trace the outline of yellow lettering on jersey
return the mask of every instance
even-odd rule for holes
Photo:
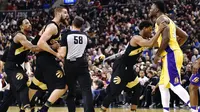
[[[196,83],[199,82],[199,78],[197,77],[195,77],[195,78],[191,81]]]
[[[17,55],[27,50],[28,50],[28,49],[22,46],[22,47],[19,48],[15,50],[15,55]]]
[[[139,82],[139,78],[137,76],[134,81],[129,82],[126,86],[126,87],[131,88],[132,88],[138,84]]]
[[[146,49],[148,48],[146,47],[142,47],[131,51],[129,54],[129,56],[131,56],[136,55],[140,53]]]

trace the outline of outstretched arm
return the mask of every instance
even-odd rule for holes
[[[20,33],[18,33],[14,38],[14,42],[19,43],[25,47],[26,48],[33,51],[37,48],[37,46],[32,44],[31,42],[27,40],[26,36]]]
[[[154,37],[149,40],[145,39],[144,39],[140,36],[135,37],[137,38],[132,38],[134,39],[130,42],[132,43],[134,43],[133,42],[140,46],[145,47],[152,47],[156,44],[157,40],[159,37],[161,33],[167,26],[165,23],[163,23],[159,25],[159,29],[154,36]],[[132,46],[133,45],[135,44],[132,44]]]
[[[115,58],[119,57],[124,54],[124,51],[122,51],[116,54],[114,54],[104,59],[104,61],[109,60],[115,59]]]

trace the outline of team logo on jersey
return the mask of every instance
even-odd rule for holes
[[[58,70],[56,74],[57,78],[62,78],[64,75],[62,71],[60,70]]]
[[[191,81],[195,83],[199,82],[199,78],[197,77],[196,77]]]
[[[175,85],[176,84],[179,83],[179,78],[177,76],[174,80]]]
[[[22,80],[23,78],[23,74],[21,73],[17,73],[16,76],[17,81],[18,80]]]
[[[148,48],[146,47],[142,47],[131,51],[129,54],[129,56],[131,56],[136,55],[140,53],[146,49]]]
[[[114,77],[113,83],[114,82],[116,84],[120,84],[121,82],[121,78],[118,76]]]

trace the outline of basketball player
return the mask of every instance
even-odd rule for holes
[[[198,111],[198,89],[200,85],[200,80],[199,82],[200,76],[200,68],[199,70],[200,66],[200,57],[198,57],[194,63],[193,61],[192,75],[190,79],[189,91],[190,93],[190,100],[192,112],[200,112],[200,108]]]
[[[11,91],[11,90],[7,91],[6,90],[6,94],[3,98],[3,100],[0,105],[0,112],[7,112],[8,109],[10,105],[13,100],[14,98],[15,100],[15,98],[12,92]],[[0,64],[0,73],[4,74],[3,71],[3,70],[6,60],[9,49],[9,47],[7,47],[4,52],[3,56],[1,57]],[[19,101],[18,103],[20,103]],[[21,107],[20,108],[21,110]]]
[[[115,97],[117,97],[121,92],[123,90],[127,87],[130,89],[133,89],[136,84],[134,82],[137,76],[135,74],[134,76],[135,72],[133,69],[133,67],[137,62],[137,60],[142,52],[144,50],[148,47],[152,47],[154,45],[163,29],[165,28],[165,25],[161,25],[159,30],[154,37],[149,40],[147,39],[151,37],[152,30],[152,26],[151,22],[147,21],[144,21],[140,23],[139,27],[140,31],[139,35],[137,35],[133,36],[128,45],[123,55],[121,56],[116,60],[115,61],[113,67],[113,71],[111,81],[108,87],[107,88],[107,95],[104,100],[101,108],[101,112],[105,112],[109,105]],[[131,110],[134,111],[136,110],[136,107],[133,106],[135,102],[134,103],[134,98],[133,100]]]
[[[86,34],[82,32],[81,33],[81,28],[84,23],[84,19],[81,17],[78,16],[74,18],[71,31],[67,32],[64,33],[61,40],[61,47],[59,50],[59,52],[64,59],[65,57],[65,61],[64,68],[66,76],[67,84],[69,88],[69,91],[67,99],[67,103],[69,112],[75,112],[75,99],[76,81],[77,83],[77,80],[80,85],[82,91],[82,95],[84,103],[84,111],[87,112],[94,112],[93,101],[91,89],[91,80],[88,68],[88,63],[84,53],[87,45],[88,43],[88,38]]]
[[[21,108],[21,103],[19,99],[19,97],[14,94],[13,94],[11,90],[7,90],[5,94],[6,94],[3,98],[3,100],[0,105],[0,112],[7,112],[9,107],[13,101],[15,99],[16,99],[20,109],[20,112],[24,112],[24,110],[25,109]],[[8,45],[5,50],[3,56],[1,58],[0,62],[1,66],[0,70],[1,72],[0,73],[1,73],[5,76],[3,72],[3,68],[5,64],[8,53],[10,46],[11,45]],[[31,110],[31,112],[35,112],[33,111]]]
[[[69,17],[67,9],[66,9],[63,7],[56,7],[54,10],[54,16],[53,20],[48,23],[45,28],[44,31],[39,39],[38,43],[37,44],[39,48],[44,50],[38,53],[37,66],[38,71],[42,72],[34,75],[42,75],[43,78],[47,86],[49,92],[51,93],[50,96],[46,102],[39,111],[40,112],[47,112],[50,106],[56,101],[66,92],[67,88],[66,82],[65,80],[65,76],[62,70],[62,69],[56,59],[56,56],[58,59],[62,59],[61,55],[57,52],[53,50],[50,46],[51,45],[52,45],[55,40],[58,41],[60,37],[60,25],[63,24],[68,24],[68,17]],[[36,86],[40,84],[42,81],[39,79],[36,80],[37,76],[35,76],[35,81],[32,82],[36,85]]]
[[[34,112],[35,103],[35,99],[33,98],[36,93],[38,90],[41,91],[48,91],[47,84],[46,86],[45,81],[43,76],[42,73],[41,75],[42,71],[39,71],[42,69],[38,69],[38,61],[39,57],[38,53],[42,51],[43,50],[39,49],[38,52],[35,52],[36,60],[36,70],[34,72],[35,75],[34,76],[32,79],[32,80],[29,81],[28,85],[29,89],[29,93],[30,105],[32,110],[30,111]],[[38,42],[43,32],[45,31],[46,25],[45,25],[36,37],[31,41],[33,45],[37,45]],[[52,41],[52,45],[49,46],[54,50],[57,50],[60,46],[60,45],[57,41],[53,40]]]
[[[132,104],[131,107],[131,111],[136,112],[137,107],[139,102],[140,92],[141,85],[140,85],[138,76],[136,76],[136,77],[133,81],[128,83],[125,88],[124,90],[130,98],[131,104]],[[103,60],[103,64],[106,60],[111,60],[116,59],[122,55],[124,54],[124,50],[116,54],[112,55],[108,57]],[[128,86],[131,85],[130,87]]]
[[[165,15],[164,16],[165,7],[164,9],[165,6],[163,1],[157,1],[152,4],[150,12],[150,17],[155,18],[156,18],[156,33],[158,30],[158,26],[161,22],[165,21],[168,25],[167,26],[163,31],[159,38],[158,39],[158,46],[159,48],[154,58],[154,62],[156,65],[161,57],[162,61],[162,72],[160,77],[159,86],[161,94],[162,103],[163,107],[163,112],[169,112],[169,105],[170,97],[169,88],[181,98],[184,102],[190,106],[189,95],[185,89],[181,86],[180,81],[180,71],[182,66],[183,58],[183,54],[180,48],[180,46],[184,44],[187,39],[187,34],[181,29],[177,26],[175,24],[170,18]],[[176,41],[179,40],[179,42]],[[178,40],[177,38],[178,35]]]
[[[22,18],[21,17],[18,21],[18,26],[20,27],[20,31],[17,32],[13,38],[13,41],[7,55],[5,66],[5,71],[7,75],[8,82],[9,82],[11,86],[11,90],[16,97],[17,98],[19,98],[20,102],[25,110],[25,112],[30,112],[30,105],[28,95],[28,88],[26,84],[27,84],[28,78],[25,71],[24,70],[21,66],[22,63],[26,62],[29,62],[25,59],[27,59],[27,55],[29,51],[30,50],[35,51],[37,47],[31,44],[27,37],[30,32],[32,28],[30,23],[28,19]],[[26,63],[25,66],[25,67],[27,71],[31,71],[30,68],[30,63]]]

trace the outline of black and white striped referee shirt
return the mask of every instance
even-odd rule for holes
[[[87,35],[83,32],[79,31],[67,31],[62,34],[61,42],[61,46],[65,46],[67,47],[66,58],[67,60],[71,60],[75,59],[80,58],[82,57],[85,51],[86,47],[88,43],[88,39]]]

